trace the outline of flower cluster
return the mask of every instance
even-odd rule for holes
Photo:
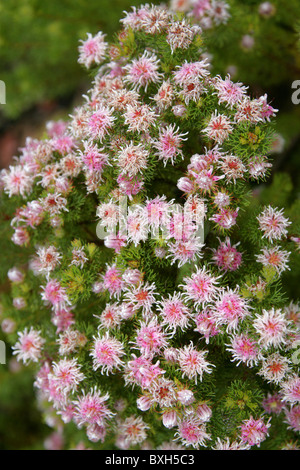
[[[22,202],[11,219],[12,242],[31,251],[26,272],[14,265],[7,274],[13,286],[13,311],[28,309],[39,318],[35,327],[26,323],[23,314],[13,351],[19,361],[38,363],[35,384],[40,405],[48,416],[56,415],[66,425],[71,422],[84,431],[88,440],[100,447],[108,441],[120,449],[141,448],[247,449],[261,445],[270,432],[270,420],[262,413],[273,409],[271,399],[249,408],[251,412],[239,416],[234,432],[221,430],[222,438],[216,438],[215,428],[222,422],[214,392],[218,387],[219,368],[225,366],[250,373],[279,395],[288,428],[299,431],[299,377],[291,356],[299,333],[299,308],[297,304],[277,305],[272,283],[288,266],[288,253],[280,249],[276,242],[286,243],[290,223],[281,210],[266,207],[252,223],[263,246],[261,254],[257,254],[257,242],[248,253],[249,238],[239,231],[238,224],[250,181],[264,179],[271,165],[267,157],[270,135],[267,125],[276,112],[267,102],[267,97],[249,98],[245,85],[210,75],[208,60],[199,54],[200,30],[191,24],[188,16],[180,20],[171,9],[146,5],[125,14],[116,44],[108,45],[102,33],[91,35],[79,46],[79,62],[96,72],[92,87],[66,123],[48,123],[46,140],[28,139],[15,165],[0,174],[3,197]],[[193,2],[194,14],[203,15],[202,27],[208,27],[208,19],[223,23],[228,17],[227,5],[220,1]],[[187,12],[191,2],[180,2],[181,9]],[[264,268],[271,265],[276,268],[272,277]],[[178,9],[179,2],[172,2],[174,9]]]

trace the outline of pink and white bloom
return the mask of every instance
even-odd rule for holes
[[[23,332],[18,332],[18,340],[16,344],[12,347],[13,351],[13,354],[17,356],[17,360],[21,361],[25,364],[29,362],[38,362],[41,357],[43,346],[46,341],[41,335],[41,331],[35,330],[32,326],[29,330],[26,327]]]
[[[124,377],[126,385],[130,384],[134,385],[138,385],[143,388],[148,389],[158,378],[162,376],[165,372],[159,365],[158,361],[154,364],[151,359],[143,356],[137,357],[132,353],[132,358],[126,363],[124,370]]]
[[[256,255],[257,261],[267,267],[271,267],[275,269],[280,276],[285,270],[290,270],[288,263],[289,261],[289,257],[291,253],[281,249],[278,245],[277,247],[266,248],[262,248],[260,254]]]
[[[219,104],[224,103],[232,109],[237,103],[241,101],[241,100],[247,92],[247,87],[240,83],[233,83],[228,74],[225,79],[219,77],[215,80],[214,85],[217,91],[217,95],[219,100]]]
[[[183,49],[187,49],[193,41],[195,35],[195,31],[191,25],[186,22],[185,18],[180,21],[171,21],[168,27],[167,36],[166,41],[170,46],[172,53],[178,48]]]
[[[259,336],[259,342],[263,348],[267,349],[272,346],[277,348],[282,346],[286,343],[287,337],[289,330],[289,325],[287,320],[281,309],[272,308],[271,310],[267,310],[263,309],[262,314],[258,314],[254,320],[253,323],[255,330]]]
[[[30,240],[30,236],[26,228],[22,227],[17,227],[15,230],[15,231],[11,238],[12,242],[17,245],[22,246],[28,244],[29,240]]]
[[[112,296],[118,298],[121,294],[124,287],[124,283],[121,270],[114,264],[112,265],[107,265],[105,273],[102,275],[103,285],[104,289],[107,289]]]
[[[223,332],[220,330],[216,323],[216,319],[212,310],[208,308],[204,308],[194,319],[196,324],[196,327],[194,331],[196,331],[203,335],[207,344],[209,344],[209,339]]]
[[[203,129],[203,133],[211,140],[219,144],[221,144],[226,140],[233,130],[233,126],[231,121],[227,116],[223,114],[219,114],[217,110],[211,116],[210,122],[209,120],[207,127]]]
[[[75,406],[75,410],[74,419],[78,426],[81,427],[88,424],[91,425],[97,424],[99,426],[104,426],[107,420],[109,420],[115,415],[108,407],[106,402],[108,401],[109,397],[108,393],[102,395],[98,388],[94,387],[87,393],[83,392],[73,403]]]
[[[151,127],[155,125],[156,120],[157,116],[150,106],[143,104],[134,104],[132,105],[128,105],[124,114],[124,122],[128,127],[129,131],[140,133],[144,133],[148,132]]]
[[[215,213],[209,220],[213,221],[214,222],[218,225],[219,225],[221,229],[225,229],[228,230],[233,227],[236,223],[237,218],[238,216],[239,208],[235,209],[223,208],[220,211]]]
[[[106,373],[108,375],[113,372],[120,369],[125,363],[120,359],[125,353],[123,344],[118,340],[110,335],[107,331],[104,336],[99,335],[93,337],[94,340],[90,355],[93,359],[93,370],[97,371],[100,367],[102,374]]]
[[[270,383],[279,384],[290,371],[289,365],[290,361],[285,356],[278,354],[280,353],[275,352],[263,360],[258,374],[264,378]]]
[[[293,407],[287,408],[284,409],[285,419],[285,423],[289,424],[288,425],[288,429],[295,430],[293,431],[299,432],[300,430],[300,405],[294,405]]]
[[[183,154],[181,149],[183,140],[184,141],[188,139],[186,137],[187,133],[179,133],[179,128],[175,124],[171,124],[164,128],[159,130],[159,136],[158,140],[154,141],[153,144],[154,148],[157,150],[157,154],[160,160],[162,160],[165,166],[169,162],[174,165],[176,157],[180,156],[184,159]]]
[[[109,132],[113,125],[115,118],[113,115],[113,110],[110,108],[101,104],[96,107],[96,110],[89,115],[87,126],[88,124],[88,132],[91,138],[95,140],[99,140],[101,142]]]
[[[84,142],[84,148],[79,154],[80,159],[82,160],[83,168],[89,171],[95,171],[101,174],[103,170],[109,161],[109,157],[104,148],[100,148],[96,145],[95,145],[88,141],[89,142]]]
[[[219,289],[218,285],[218,281],[219,277],[216,277],[211,274],[205,266],[202,269],[197,267],[196,268],[196,272],[189,277],[183,278],[184,284],[180,286],[184,291],[184,296],[187,301],[192,301],[196,307],[197,306],[213,301],[216,297]]]
[[[251,446],[255,445],[259,447],[261,443],[265,440],[268,435],[268,430],[271,426],[270,419],[265,423],[262,418],[255,420],[252,416],[247,420],[243,421],[241,428],[241,437],[242,441],[247,443]]]
[[[43,291],[41,295],[46,304],[50,304],[56,309],[65,306],[70,303],[64,287],[62,287],[59,281],[55,279],[51,279],[47,282],[46,286],[42,286]]]
[[[284,402],[288,402],[292,404],[300,402],[300,378],[298,375],[294,374],[291,376],[285,381],[281,383],[280,393]]]
[[[137,345],[133,348],[139,350],[143,356],[148,357],[152,357],[155,355],[160,353],[162,349],[166,348],[168,344],[167,341],[167,336],[164,331],[162,327],[154,317],[150,321],[144,322],[142,321],[138,330],[137,329],[136,340],[132,343]]]
[[[239,293],[239,288],[238,286],[233,290],[229,288],[220,290],[219,294],[216,300],[213,308],[214,316],[216,320],[216,325],[226,325],[226,331],[228,332],[235,331],[240,324],[250,313],[250,308],[246,299],[243,298]]]
[[[17,283],[22,283],[25,277],[25,273],[15,267],[14,267],[10,269],[9,269],[7,273],[8,279],[12,282]]]
[[[173,336],[178,328],[183,331],[188,327],[190,323],[191,315],[189,308],[185,304],[182,297],[182,293],[176,293],[172,295],[169,293],[169,297],[162,300],[157,303],[157,307],[160,314],[162,320],[161,325],[166,327],[170,331]]]
[[[183,418],[178,425],[178,430],[176,434],[178,436],[177,439],[181,441],[184,446],[191,446],[195,448],[195,449],[199,449],[199,447],[206,447],[206,441],[210,439],[210,435],[206,431],[206,427],[197,416],[190,416],[186,418]]]
[[[119,305],[116,303],[106,303],[106,305],[100,316],[95,315],[100,321],[100,328],[103,329],[111,329],[115,328],[119,326],[122,320],[122,312]]]
[[[118,429],[117,433],[118,435],[118,439],[121,439],[126,444],[126,448],[136,445],[140,444],[147,439],[147,431],[149,427],[142,419],[140,416],[128,416],[125,420],[118,423]]]
[[[54,270],[61,262],[62,256],[56,248],[55,246],[51,245],[47,247],[41,247],[37,250],[37,254],[39,261],[39,271],[44,274],[45,274],[49,277],[50,272]]]
[[[231,337],[231,344],[227,344],[227,349],[232,355],[232,361],[237,361],[237,366],[242,363],[246,364],[248,367],[252,367],[258,363],[262,359],[262,355],[258,343],[253,339],[246,333],[242,333]]]
[[[267,238],[269,242],[273,242],[281,239],[286,236],[288,232],[287,228],[291,223],[288,219],[283,216],[283,209],[279,210],[269,205],[262,212],[257,218],[259,225],[260,229],[263,233],[263,238]]]
[[[1,180],[4,188],[4,192],[8,194],[10,198],[15,195],[21,195],[23,198],[32,191],[33,179],[28,167],[27,166],[15,165],[16,166],[11,166],[7,169],[3,170],[1,176]]]
[[[188,345],[178,349],[178,363],[183,377],[187,376],[188,380],[194,380],[197,385],[198,377],[202,382],[203,374],[206,373],[211,373],[212,371],[211,365],[205,358],[209,351],[200,350],[202,351],[197,350],[192,342]]]
[[[124,292],[124,300],[131,305],[136,312],[141,309],[144,318],[148,318],[152,316],[151,310],[152,306],[156,301],[156,287],[154,283],[150,284],[147,282],[145,283],[140,283],[139,285],[132,288],[126,288]]]
[[[131,177],[143,172],[148,166],[148,161],[149,153],[146,149],[142,143],[136,145],[132,143],[128,144],[119,151],[115,158],[115,160],[121,172]]]
[[[236,271],[240,266],[242,262],[242,253],[238,251],[236,247],[240,244],[231,245],[230,237],[226,237],[225,241],[220,243],[219,247],[217,249],[213,249],[213,255],[212,259],[214,263],[221,270],[226,272],[229,271]]]
[[[78,359],[70,359],[64,358],[59,361],[52,364],[53,369],[51,377],[56,385],[57,389],[61,391],[65,394],[67,394],[76,390],[80,382],[84,380],[85,376],[81,371],[81,367],[78,363]]]
[[[146,50],[143,55],[137,59],[135,59],[129,64],[125,66],[125,70],[127,73],[125,77],[125,81],[130,84],[133,85],[134,89],[139,90],[142,86],[147,92],[147,88],[150,83],[154,83],[158,82],[161,78],[161,73],[158,72],[160,63],[156,55]]]
[[[83,64],[86,68],[90,68],[94,64],[98,65],[102,63],[105,58],[108,44],[104,40],[105,36],[102,32],[98,32],[94,37],[89,33],[87,33],[88,38],[85,41],[81,40],[82,44],[79,47],[79,56],[78,63]]]

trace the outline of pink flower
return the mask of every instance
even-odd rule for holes
[[[247,442],[251,446],[257,445],[259,447],[262,441],[264,441],[268,435],[268,429],[271,425],[269,419],[267,423],[264,423],[263,419],[259,419],[255,420],[251,415],[250,419],[243,421],[243,424],[241,426],[241,437],[242,441]]]
[[[111,265],[111,266],[107,265],[106,272],[102,275],[103,283],[104,288],[108,290],[111,295],[115,297],[119,297],[124,287],[124,282],[122,278],[122,274],[119,268],[117,268],[115,264]]]
[[[167,429],[171,429],[177,425],[178,420],[176,411],[172,411],[172,410],[170,411],[165,411],[162,416],[162,420],[163,424]]]
[[[288,429],[290,429],[299,432],[300,430],[300,405],[295,405],[290,408],[291,409],[286,409],[284,410],[285,416],[285,421],[288,425]]]
[[[155,303],[156,299],[155,300],[156,293],[155,291],[156,287],[154,283],[150,284],[147,281],[146,283],[142,283],[130,289],[126,288],[124,296],[124,300],[133,306],[133,310],[137,311],[141,309],[143,317],[148,318],[146,317],[151,317],[151,306]]]
[[[81,153],[81,158],[84,165],[87,170],[92,171],[96,171],[102,173],[103,169],[108,163],[109,156],[104,152],[103,153],[104,148],[99,149],[97,145],[94,145],[88,142],[84,142],[84,149]]]
[[[217,77],[216,82],[215,80],[214,86],[217,90],[217,94],[219,99],[219,104],[223,103],[227,104],[231,109],[243,98],[246,93],[247,87],[240,83],[235,83],[230,80],[229,74],[224,81],[221,77]]]
[[[28,244],[29,240],[30,240],[30,236],[26,228],[22,227],[17,227],[15,230],[14,234],[12,235],[11,239],[15,244],[20,246]]]
[[[159,130],[159,139],[153,142],[154,147],[158,150],[157,154],[160,160],[163,160],[164,166],[169,162],[174,165],[176,157],[180,156],[184,159],[181,148],[183,141],[187,139],[185,137],[188,133],[179,133],[179,128],[175,124],[171,124],[164,128]]]
[[[198,375],[202,382],[203,373],[212,373],[211,365],[205,358],[208,352],[209,351],[200,351],[195,349],[194,345],[191,341],[189,345],[182,348],[178,349],[178,361],[180,369],[183,374],[183,378],[186,375],[189,380],[194,380],[197,385]]]
[[[181,177],[177,182],[177,187],[182,191],[187,194],[191,193],[195,191],[195,184],[187,177]]]
[[[206,440],[210,439],[210,435],[206,431],[205,425],[201,422],[199,418],[195,416],[192,416],[182,419],[178,425],[178,430],[176,434],[178,438],[183,444],[185,446],[191,446],[195,448],[195,449],[199,449],[199,447],[206,446]]]
[[[7,275],[10,281],[15,283],[19,283],[23,282],[25,275],[24,273],[15,267],[12,268],[7,271]]]
[[[177,400],[182,404],[186,406],[188,406],[194,402],[195,400],[194,394],[191,390],[185,389],[181,389],[177,391]]]
[[[58,390],[59,390],[66,394],[74,391],[78,388],[79,383],[83,381],[85,377],[81,370],[80,366],[77,359],[62,359],[58,362],[53,364],[53,369],[52,378]]]
[[[120,422],[118,426],[118,437],[121,438],[128,447],[136,445],[141,443],[146,440],[147,436],[147,431],[149,427],[142,419],[140,416],[130,416],[124,419],[126,420]]]
[[[2,183],[4,187],[4,191],[11,197],[15,195],[20,195],[24,198],[28,194],[30,193],[32,189],[33,179],[31,175],[27,166],[15,165],[17,166],[10,166],[8,170],[5,169],[2,173],[1,178]]]
[[[127,73],[125,79],[128,83],[133,85],[134,89],[138,89],[139,90],[142,86],[147,92],[147,88],[150,83],[155,83],[161,79],[161,75],[158,71],[159,67],[159,61],[155,54],[145,51],[143,55],[139,58],[133,60],[131,64],[124,67]]]
[[[38,362],[41,356],[42,348],[46,341],[41,336],[41,332],[31,327],[29,331],[26,327],[23,332],[18,332],[18,336],[19,338],[16,344],[12,347],[13,351],[13,354],[17,356],[17,361],[23,361],[23,363],[31,362]]]
[[[185,19],[180,20],[182,21],[172,21],[168,28],[167,38],[167,42],[170,46],[172,53],[178,48],[183,49],[187,49],[193,41],[195,33],[192,27],[187,23]]]
[[[128,175],[130,177],[134,176],[142,172],[148,167],[148,161],[149,153],[141,143],[137,145],[130,143],[121,149],[116,156],[115,160],[121,171],[121,173]]]
[[[156,354],[158,354],[161,350],[167,346],[167,340],[166,335],[163,330],[161,325],[157,321],[155,317],[148,322],[141,322],[139,328],[137,332],[136,340],[134,342],[136,345],[135,349],[139,349],[142,355],[146,357],[152,357]]]
[[[131,177],[127,175],[120,174],[117,179],[117,182],[119,186],[120,192],[128,196],[131,201],[132,197],[137,194],[143,189],[144,183],[141,176],[140,175],[134,176],[136,177]]]
[[[219,163],[218,165],[221,171],[224,173],[225,177],[227,183],[232,183],[236,184],[236,181],[243,178],[246,171],[246,167],[245,166],[242,162],[240,158],[232,155],[227,155],[223,157],[223,158]]]
[[[171,106],[172,102],[174,98],[174,90],[169,80],[165,80],[162,84],[158,90],[156,95],[153,98],[157,105],[160,110],[163,110]]]
[[[197,415],[200,419],[202,423],[206,423],[206,422],[210,421],[212,414],[212,409],[205,403],[200,403],[196,409],[196,413]]]
[[[288,365],[290,361],[286,357],[279,354],[279,353],[275,352],[263,360],[261,367],[258,374],[264,378],[270,383],[279,384],[290,370]]]
[[[102,337],[99,333],[97,337],[93,337],[94,340],[90,355],[92,356],[93,360],[93,370],[97,371],[100,367],[102,374],[106,373],[108,375],[114,371],[121,368],[124,364],[120,358],[125,354],[123,344],[115,338],[109,336],[108,332]]]
[[[216,336],[217,335],[222,332],[219,329],[216,324],[216,319],[214,315],[213,311],[212,311],[208,309],[203,309],[195,318],[196,326],[195,330],[204,336],[207,345],[209,342],[210,337]]]
[[[161,33],[165,29],[166,29],[169,23],[170,15],[169,11],[165,7],[164,5],[160,6],[151,5],[150,8],[147,4],[144,8],[144,13],[141,18],[141,28],[149,34],[154,34]]]
[[[248,97],[244,97],[241,101],[237,106],[237,110],[234,119],[237,123],[244,122],[257,123],[262,121],[261,112],[261,103],[257,100],[252,100]]]
[[[27,305],[27,304],[26,300],[22,297],[17,297],[13,298],[13,306],[18,310],[20,310],[26,307]]]
[[[61,286],[60,282],[54,279],[50,279],[47,283],[45,287],[42,286],[43,291],[42,294],[42,298],[46,303],[50,303],[55,308],[62,307],[69,303],[68,296],[67,296],[65,288]]]
[[[176,391],[175,384],[172,380],[167,379],[163,377],[159,377],[149,385],[149,392],[152,398],[153,402],[158,403],[161,408],[169,408],[175,405],[177,399],[177,395]]]
[[[288,219],[283,216],[283,209],[279,210],[277,208],[275,209],[269,205],[269,206],[265,208],[261,214],[257,217],[258,223],[259,221],[259,226],[263,233],[263,238],[267,238],[269,242],[273,242],[275,240],[279,240],[286,236],[288,232],[287,231],[287,227],[292,223]]]
[[[181,293],[175,293],[173,296],[169,293],[169,297],[158,302],[157,306],[159,312],[162,319],[161,325],[164,326],[170,330],[173,335],[178,327],[183,332],[189,325],[191,314],[188,307],[184,304]]]
[[[196,266],[196,272],[191,275],[191,277],[187,277],[182,280],[186,283],[180,286],[186,291],[184,295],[186,299],[194,302],[194,305],[198,306],[204,303],[211,302],[215,298],[218,293],[218,281],[219,277],[215,277],[209,272],[205,266],[201,269]]]
[[[136,384],[144,388],[148,388],[159,377],[164,374],[164,371],[159,367],[159,363],[153,364],[151,360],[143,356],[137,357],[133,354],[131,360],[126,364],[125,368],[125,372],[124,376],[126,384]]]
[[[281,382],[281,386],[280,393],[284,402],[288,402],[293,404],[295,403],[299,403],[300,401],[300,377],[295,374],[294,374],[288,378],[289,379],[282,383]]]
[[[207,69],[209,65],[206,60],[199,61],[190,63],[186,61],[184,63],[182,66],[178,66],[178,70],[174,71],[174,81],[177,85],[184,86],[185,83],[193,83],[200,79],[203,79],[209,75],[209,73]]]
[[[233,361],[237,361],[237,367],[241,363],[243,363],[250,367],[257,365],[257,362],[262,359],[262,356],[259,349],[258,345],[255,340],[251,339],[247,333],[244,333],[233,336],[231,339],[231,344],[226,346],[228,346],[227,350],[232,353]]]
[[[257,261],[267,267],[273,267],[277,272],[279,276],[286,270],[290,269],[288,265],[289,257],[290,253],[285,250],[281,250],[279,246],[272,248],[263,248],[260,254],[256,255]]]
[[[229,237],[226,237],[225,241],[220,243],[219,247],[217,249],[213,249],[213,256],[212,258],[214,262],[218,267],[220,269],[226,272],[229,271],[236,271],[240,266],[242,262],[242,254],[235,248],[240,244],[238,243],[232,246]]]
[[[74,138],[72,136],[65,134],[65,135],[54,137],[51,141],[51,145],[52,143],[53,150],[58,152],[62,155],[65,155],[70,154],[75,147],[76,146],[76,142]]]
[[[226,325],[226,331],[229,332],[233,330],[236,330],[242,320],[243,321],[249,314],[249,306],[247,302],[244,298],[239,295],[239,286],[234,290],[227,287],[227,289],[222,289],[219,293],[218,297],[213,308],[217,326],[222,325]]]
[[[238,215],[239,208],[235,209],[236,210],[222,208],[219,212],[215,213],[210,219],[222,228],[227,229],[229,229],[236,224],[236,220]]]
[[[50,272],[52,271],[60,264],[62,256],[61,255],[55,247],[55,246],[51,245],[47,247],[40,247],[37,251],[37,255],[39,259],[39,272],[44,273],[49,276]]]
[[[53,324],[57,327],[56,333],[58,333],[62,331],[66,331],[69,327],[75,323],[74,315],[71,308],[68,306],[58,304],[60,305],[55,305],[54,315],[52,316],[51,320]]]
[[[78,62],[82,64],[88,69],[94,63],[98,65],[105,59],[107,44],[104,40],[105,36],[102,32],[98,32],[94,37],[89,33],[87,33],[88,39],[84,41],[81,40],[82,44],[79,48],[79,53],[80,53],[79,57]]]
[[[272,394],[268,393],[267,397],[263,400],[262,405],[265,411],[270,414],[274,413],[275,414],[280,414],[284,407],[284,403],[282,402],[282,398],[278,393]]]
[[[128,130],[131,131],[140,133],[143,132],[148,132],[149,128],[154,125],[157,117],[155,113],[151,108],[151,107],[145,104],[134,104],[132,105],[128,105],[124,114],[124,121],[127,126],[128,124]]]
[[[112,126],[115,118],[112,114],[112,109],[101,104],[99,104],[96,109],[94,113],[91,113],[88,122],[88,128],[90,136],[94,139],[99,139],[101,142],[108,133]]]
[[[101,328],[105,329],[109,329],[118,327],[122,319],[121,312],[119,305],[116,303],[110,304],[112,303],[106,303],[106,305],[100,316],[95,316],[100,319],[100,322]]]
[[[272,308],[271,310],[263,310],[261,315],[257,315],[253,323],[255,330],[259,336],[259,343],[266,349],[272,346],[279,347],[286,343],[287,335],[289,330],[288,327],[289,326],[286,318],[281,309],[276,309]]]
[[[205,129],[203,129],[203,133],[207,135],[210,139],[219,144],[222,144],[228,137],[233,130],[232,124],[230,120],[226,115],[222,114],[218,114],[218,110],[215,110],[211,117],[210,121]]]
[[[204,246],[200,237],[193,237],[186,239],[186,237],[182,240],[177,240],[169,244],[169,254],[166,258],[172,258],[171,265],[178,261],[178,268],[189,262],[194,262],[198,259],[196,258],[200,258],[204,255],[201,251]]]
[[[101,395],[101,392],[95,387],[87,393],[83,392],[73,403],[75,406],[75,414],[74,419],[80,428],[81,427],[86,424],[93,425],[104,426],[107,420],[111,419],[114,415],[108,407],[106,403],[109,398],[109,394]]]

